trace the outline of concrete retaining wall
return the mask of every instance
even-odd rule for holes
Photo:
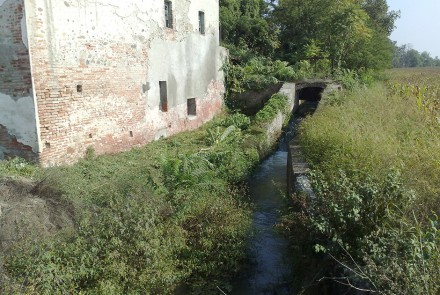
[[[284,123],[290,119],[292,113],[296,107],[295,102],[295,83],[284,83],[278,93],[285,95],[288,99],[288,102],[284,111],[279,111],[273,120],[261,128],[265,130],[265,140],[261,144],[259,150],[260,158],[264,158],[270,155],[273,149],[276,145],[282,133],[282,130],[284,126]]]

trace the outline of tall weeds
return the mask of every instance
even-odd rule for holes
[[[440,151],[439,128],[433,128],[435,124],[419,106],[416,98],[402,97],[379,82],[370,88],[358,87],[348,92],[327,97],[314,115],[303,121],[300,134],[304,153],[313,171],[311,176],[316,198],[307,202],[313,209],[313,214],[308,214],[304,225],[311,233],[308,246],[322,252],[340,268],[344,268],[343,275],[332,279],[353,288],[367,289],[380,294],[438,294],[440,283],[440,234],[437,216],[440,210],[440,175],[439,171]]]

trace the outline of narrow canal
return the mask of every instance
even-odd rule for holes
[[[288,144],[296,134],[299,123],[306,114],[314,113],[318,102],[307,102],[301,106],[297,113],[293,116],[284,136],[279,145],[278,150],[262,163],[254,173],[250,180],[250,198],[256,207],[253,219],[254,226],[256,231],[249,245],[249,252],[251,259],[251,264],[234,283],[231,295],[275,295],[293,294],[290,283],[295,271],[292,266],[288,249],[288,241],[274,228],[279,220],[281,209],[286,205],[285,196],[287,188],[286,172]]]

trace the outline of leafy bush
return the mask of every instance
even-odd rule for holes
[[[329,253],[342,264],[351,266],[353,271],[344,279],[354,286],[358,284],[360,280],[367,283],[370,289],[381,294],[436,294],[439,290],[440,250],[439,246],[440,236],[439,226],[435,218],[426,223],[421,223],[413,214],[413,209],[416,205],[416,197],[413,192],[404,188],[399,173],[395,171],[390,171],[386,178],[382,179],[357,171],[353,171],[348,175],[342,171],[329,177],[317,172],[311,174],[316,199],[310,204],[314,209],[316,214],[310,215],[310,221],[314,230],[320,235],[318,239],[320,243],[315,245],[315,250]]]
[[[234,109],[234,102],[233,100],[234,94],[241,93],[250,90],[255,91],[262,90],[271,85],[286,81],[293,81],[299,77],[288,63],[278,60],[274,61],[268,58],[257,56],[249,56],[248,53],[244,53],[240,51],[233,51],[239,56],[231,56],[231,61],[224,64],[223,69],[226,76],[226,88],[227,92],[226,97],[226,104],[229,108]]]
[[[359,86],[360,82],[360,78],[358,72],[353,70],[347,69],[339,69],[334,75],[335,79],[343,84],[344,88],[349,89],[347,90],[352,90],[358,86]]]
[[[423,218],[422,221],[415,217],[402,216],[401,212],[395,212],[391,211],[389,214],[390,223],[384,226],[364,239],[367,245],[364,249],[363,258],[365,265],[363,271],[370,281],[374,288],[382,294],[392,295],[403,294],[438,294],[440,291],[440,232],[438,221],[438,217],[434,214],[429,218]]]
[[[226,128],[220,128],[222,127],[218,126],[215,128],[209,129],[207,130],[207,134],[206,143],[210,146],[212,146],[222,144],[231,143],[235,141],[239,141],[241,138],[241,132],[233,125],[230,126]]]
[[[226,127],[228,127],[232,125],[242,130],[246,130],[250,127],[251,121],[249,117],[243,114],[239,113],[233,113],[221,121],[221,126]]]
[[[242,197],[241,191],[228,190],[224,190],[221,195],[216,195],[206,191],[200,194],[191,196],[190,206],[185,206],[179,215],[178,223],[185,231],[188,235],[187,237],[190,242],[190,247],[180,255],[180,260],[192,271],[192,275],[187,282],[191,284],[192,294],[198,293],[203,294],[209,293],[209,288],[212,288],[212,293],[217,294],[216,286],[223,284],[231,279],[231,274],[238,272],[242,266],[246,257],[246,253],[247,241],[246,237],[249,233],[250,226],[249,211],[242,209],[249,208],[245,205],[237,206],[236,201],[236,197]]]
[[[286,112],[288,98],[286,96],[278,93],[272,96],[266,104],[263,109],[260,110],[256,115],[254,119],[255,124],[259,124],[264,123],[274,119],[277,114],[277,113],[281,111],[282,113]]]
[[[405,190],[402,186],[399,173],[392,170],[384,179],[376,178],[368,174],[357,171],[342,171],[327,177],[316,171],[310,175],[316,198],[311,205],[321,214],[311,216],[311,221],[318,230],[325,235],[332,244],[337,243],[332,247],[337,248],[342,245],[346,250],[355,251],[359,248],[358,242],[362,238],[381,228],[388,220],[390,212],[406,212],[414,202],[415,198],[413,192]]]

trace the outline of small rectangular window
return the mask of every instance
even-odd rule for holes
[[[196,99],[194,98],[190,98],[188,99],[187,100],[187,114],[190,116],[195,116],[197,115],[196,110]]]
[[[166,112],[168,111],[167,92],[167,82],[165,81],[159,81],[160,93],[160,109],[162,112]]]
[[[203,11],[199,11],[199,31],[201,34],[205,34],[205,13]]]
[[[172,6],[172,2],[170,1],[166,1],[164,2],[165,14],[165,23],[167,28],[173,28],[173,23]]]

